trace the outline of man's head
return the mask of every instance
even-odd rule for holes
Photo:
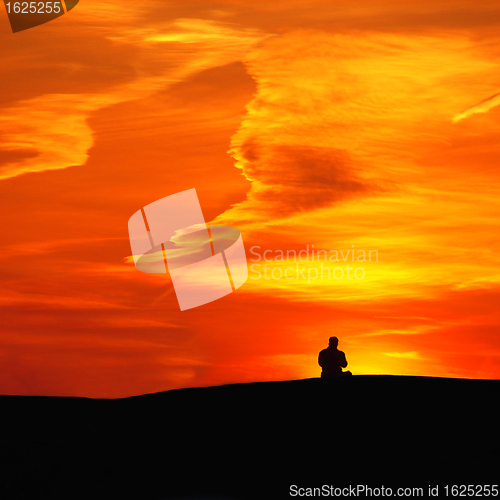
[[[329,346],[332,347],[336,348],[338,345],[338,338],[333,336],[329,338]]]

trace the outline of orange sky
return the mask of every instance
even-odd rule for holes
[[[0,9],[0,206],[1,210],[0,311],[0,393],[118,397],[185,387],[320,376],[317,355],[331,335],[337,335],[354,374],[380,373],[477,378],[500,378],[500,247],[496,227],[500,219],[499,182],[500,84],[500,9],[496,1],[353,2],[307,1],[131,2],[83,0],[70,13],[44,25],[13,35],[2,5]],[[269,262],[249,260],[249,280],[233,294],[215,302],[181,313],[169,276],[140,274],[133,265],[127,230],[128,217],[150,202],[195,187],[207,223],[233,225],[241,231],[249,259],[268,250]],[[347,262],[280,260],[280,251],[312,249],[376,251],[378,260]],[[363,279],[312,279],[322,264],[332,269],[363,268]]]

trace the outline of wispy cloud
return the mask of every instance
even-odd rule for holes
[[[384,352],[385,355],[398,358],[410,359],[417,360],[421,360],[425,359],[416,351],[407,351],[405,352]]]
[[[475,114],[482,113],[486,113],[492,109],[500,105],[500,92],[492,96],[469,108],[460,113],[453,118],[453,122],[456,123],[471,116]]]
[[[464,37],[440,37],[379,34],[347,35],[308,31],[296,31],[267,41],[245,59],[247,70],[257,83],[257,93],[249,104],[240,128],[232,138],[230,151],[236,166],[252,184],[246,200],[223,215],[216,221],[266,221],[269,217],[282,218],[347,201],[355,205],[359,200],[390,193],[398,193],[412,171],[416,171],[419,158],[450,140],[446,126],[451,115],[467,101],[465,90],[475,78],[483,78],[483,87],[488,87],[499,66],[487,57],[478,55],[473,43]]]
[[[0,180],[17,176],[25,173],[61,169],[84,164],[88,157],[88,152],[93,144],[93,132],[87,120],[97,110],[120,103],[145,98],[200,71],[239,60],[257,43],[269,36],[254,29],[237,27],[226,23],[200,19],[180,19],[158,25],[154,28],[140,28],[119,24],[114,31],[103,32],[103,38],[130,48],[130,65],[134,68],[136,76],[132,81],[116,85],[101,93],[78,93],[46,94],[22,101],[0,111],[0,127],[4,132],[0,146],[0,150],[11,152],[21,151],[29,154],[19,158],[14,158],[0,166]],[[185,46],[179,54],[179,45]]]

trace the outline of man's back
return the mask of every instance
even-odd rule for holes
[[[319,353],[318,362],[322,369],[321,377],[336,376],[342,375],[342,368],[345,368],[347,365],[346,357],[344,352],[339,350],[336,347],[330,346]]]

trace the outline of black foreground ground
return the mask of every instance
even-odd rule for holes
[[[292,498],[290,488],[337,487],[364,485],[374,488],[423,487],[426,495],[430,486],[440,485],[440,498],[446,485],[499,484],[500,381],[398,376],[353,376],[327,381],[318,379],[242,384],[177,390],[113,400],[27,396],[0,396],[0,498],[133,499],[144,500],[168,498],[240,498],[257,499]]]

